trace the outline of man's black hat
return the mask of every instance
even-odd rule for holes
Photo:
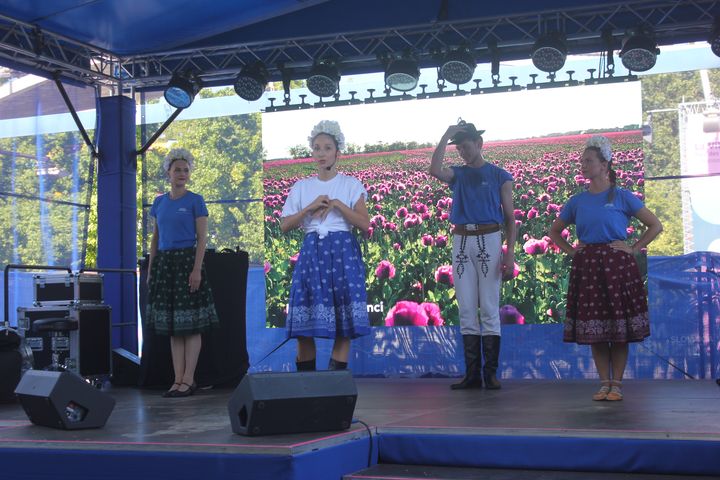
[[[456,145],[461,143],[464,141],[469,139],[474,141],[478,140],[485,131],[486,130],[477,130],[473,123],[464,123],[463,130],[454,135],[449,143],[451,145]]]

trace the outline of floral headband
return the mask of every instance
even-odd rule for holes
[[[345,138],[341,130],[338,122],[331,120],[323,120],[314,127],[308,139],[311,148],[312,148],[314,139],[320,134],[326,134],[332,136],[336,141],[338,150],[344,150],[345,144]]]
[[[612,152],[610,142],[606,137],[599,135],[595,135],[588,139],[586,143],[586,148],[595,148],[599,150],[604,160],[611,164],[612,159]]]
[[[194,160],[194,156],[187,149],[181,148],[176,148],[169,151],[165,158],[163,162],[163,170],[168,172],[173,162],[177,160],[183,160],[187,162],[189,167],[191,171],[193,170]]]

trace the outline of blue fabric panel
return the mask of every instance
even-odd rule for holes
[[[10,448],[12,449],[0,449],[0,455],[4,459],[2,474],[4,479],[23,480],[57,478],[71,478],[75,480],[96,480],[100,478],[107,480],[154,480],[168,478],[175,480],[222,479],[242,479],[265,480],[291,479],[293,457],[286,455],[264,455],[200,453],[129,451],[110,451],[39,449]]]
[[[98,239],[97,268],[137,269],[136,246],[136,221],[137,216],[135,138],[135,103],[131,98],[119,96],[101,98],[99,102],[98,143],[99,156],[97,185],[98,191]],[[111,305],[113,323],[129,322],[135,319],[135,287],[133,277],[129,274],[107,273],[104,279],[105,303]],[[134,327],[113,328],[113,347],[119,346],[131,351],[137,351],[137,333]]]
[[[631,345],[626,374],[627,378],[681,379],[690,376],[697,378],[720,378],[720,356],[716,347],[720,342],[720,253],[697,252],[686,256],[648,258],[648,283],[651,336],[643,342]],[[356,376],[402,377],[463,376],[464,367],[461,336],[457,327],[373,327],[370,335],[353,340],[349,366]],[[562,324],[527,324],[523,325],[503,325],[499,373],[504,379],[597,379],[589,347],[562,342]],[[260,364],[255,364],[285,339],[285,329],[265,328],[264,274],[261,266],[249,269],[247,329],[251,371],[289,371],[295,368],[295,340],[291,341]],[[332,345],[331,340],[318,340],[318,368],[326,368]]]
[[[600,438],[572,438],[537,436],[496,436],[424,435],[379,433],[380,463],[439,465],[470,467],[609,472],[714,475],[720,474],[720,458],[716,441],[622,439],[616,437]]]
[[[720,254],[708,252],[697,252],[686,255],[674,257],[649,257],[648,262],[648,271],[649,305],[652,335],[646,345],[663,358],[685,368],[689,374],[696,378],[720,378],[720,357],[717,346],[720,345]],[[677,373],[670,372],[664,363],[663,378],[679,378]],[[648,359],[647,369],[651,368],[653,362]]]

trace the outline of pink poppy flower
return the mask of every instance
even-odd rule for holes
[[[385,319],[385,326],[428,326],[428,316],[424,308],[416,302],[403,300],[397,302],[388,312]]]
[[[296,253],[296,254],[289,257],[289,263],[291,267],[294,267],[297,262],[299,255],[299,253]]]
[[[425,302],[420,305],[424,310],[428,318],[427,325],[432,326],[441,326],[444,324],[444,320],[442,317],[440,309],[438,305],[434,303]]]
[[[434,277],[436,282],[440,284],[446,284],[444,285],[454,286],[454,282],[452,274],[452,269],[453,269],[452,265],[445,265],[438,267],[435,272]]]
[[[390,262],[386,260],[381,260],[378,265],[375,271],[375,274],[378,279],[389,279],[394,277],[396,272],[394,265]]]
[[[523,315],[519,312],[515,306],[511,305],[505,305],[500,308],[500,318],[502,324],[524,324],[525,319]]]

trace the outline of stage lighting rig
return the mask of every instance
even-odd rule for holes
[[[542,35],[538,38],[533,47],[532,57],[532,61],[536,68],[547,73],[555,72],[561,69],[565,63],[567,55],[567,47],[564,36],[558,32],[553,32]]]
[[[254,101],[261,98],[267,84],[269,75],[265,66],[261,61],[243,66],[234,83],[234,90],[238,96],[245,100]]]
[[[391,60],[388,65],[385,71],[385,83],[390,88],[402,92],[407,92],[416,88],[418,83],[420,74],[417,62],[408,56],[399,59]]]
[[[720,17],[715,19],[708,41],[711,47],[711,51],[717,56],[720,57]]]
[[[477,64],[474,57],[468,48],[458,48],[450,51],[446,54],[440,67],[440,75],[448,82],[458,85],[467,83],[471,80]]]
[[[311,70],[310,75],[307,79],[307,86],[310,92],[321,98],[326,97],[332,97],[338,91],[339,87],[340,76],[335,60],[324,59],[316,62]]]
[[[187,108],[192,104],[194,98],[201,88],[201,83],[199,78],[191,71],[185,71],[181,72],[175,72],[171,78],[164,92],[164,97],[171,106],[182,109]]]
[[[651,69],[656,63],[657,56],[660,52],[657,45],[652,29],[646,26],[642,26],[629,30],[625,34],[620,55],[623,64],[628,70],[636,72],[643,72]]]

